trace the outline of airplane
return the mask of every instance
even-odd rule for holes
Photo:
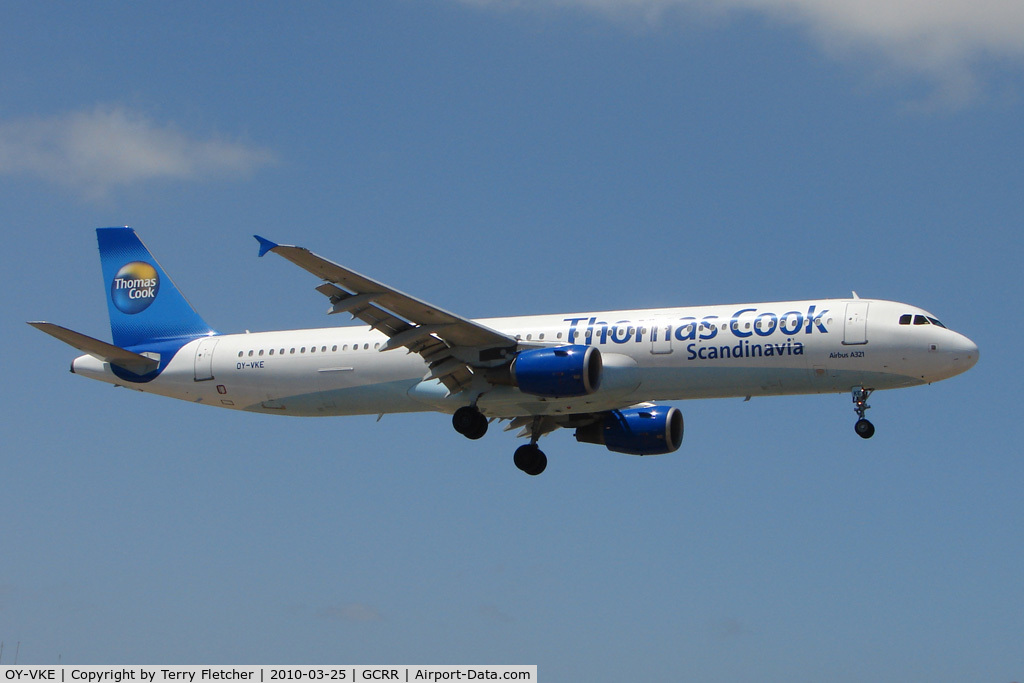
[[[112,344],[48,322],[27,323],[85,353],[70,364],[72,373],[137,390],[222,408],[291,416],[334,416],[432,411],[451,414],[454,430],[470,439],[481,439],[495,419],[530,440],[515,450],[514,465],[528,475],[539,475],[548,465],[538,439],[559,428],[574,429],[578,442],[603,445],[612,452],[636,455],[668,454],[680,448],[685,428],[681,411],[658,401],[802,394],[849,393],[854,404],[856,433],[867,440],[876,430],[865,414],[872,391],[928,384],[963,373],[978,361],[978,346],[919,307],[885,300],[852,298],[575,313],[471,320],[447,311],[296,246],[281,245],[257,235],[260,257],[273,252],[321,279],[316,289],[329,300],[328,314],[346,313],[366,325],[222,335],[208,325],[186,300],[130,227],[97,228],[112,337]]]

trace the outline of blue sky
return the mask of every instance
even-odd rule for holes
[[[1009,1],[923,3],[718,0],[385,1],[370,3],[89,3],[11,3],[0,23],[0,274],[5,292],[3,438],[0,496],[0,639],[26,663],[534,663],[544,680],[1011,681],[1024,679],[1024,510],[1018,387],[1024,175],[1024,9]],[[549,470],[533,479],[512,468],[515,439],[495,429],[478,443],[459,437],[440,414],[299,420],[218,411],[85,381],[66,372],[74,352],[23,324],[40,318],[108,339],[94,227],[133,225],[204,318],[223,332],[329,325],[315,281],[280,258],[257,260],[253,233],[303,246],[464,316],[484,316],[860,295],[918,304],[979,343],[982,361],[967,374],[933,386],[873,395],[874,439],[859,440],[848,395],[682,402],[688,432],[679,452],[650,459],[617,455],[557,433],[545,439]]]

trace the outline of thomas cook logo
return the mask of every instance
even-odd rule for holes
[[[138,261],[125,264],[116,274],[111,285],[111,298],[115,306],[121,311],[130,315],[137,314],[149,307],[155,299],[159,288],[159,277],[154,267],[148,263]]]

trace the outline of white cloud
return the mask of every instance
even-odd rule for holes
[[[92,197],[103,196],[112,188],[154,179],[193,180],[214,177],[241,177],[274,161],[269,151],[221,139],[199,139],[182,131],[170,124],[157,124],[146,117],[121,107],[99,106],[93,109],[46,118],[31,118],[0,122],[0,174],[28,175],[75,188]]]
[[[740,11],[760,14],[774,21],[797,25],[807,31],[828,53],[865,58],[903,72],[924,75],[938,86],[945,98],[955,100],[969,97],[976,87],[978,66],[986,62],[1024,61],[1024,1],[1020,0],[461,0],[477,6],[530,8],[577,7],[619,18],[633,18],[654,24],[694,13],[714,15]]]

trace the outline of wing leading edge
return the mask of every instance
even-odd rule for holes
[[[513,356],[517,347],[517,339],[432,305],[317,255],[303,247],[277,244],[260,236],[254,236],[260,244],[260,256],[273,252],[326,281],[315,289],[328,297],[331,304],[328,314],[346,312],[389,337],[389,341],[379,350],[388,351],[403,347],[422,356],[429,369],[423,380],[437,379],[442,382],[451,394],[459,393],[471,384],[475,368],[491,366]]]

